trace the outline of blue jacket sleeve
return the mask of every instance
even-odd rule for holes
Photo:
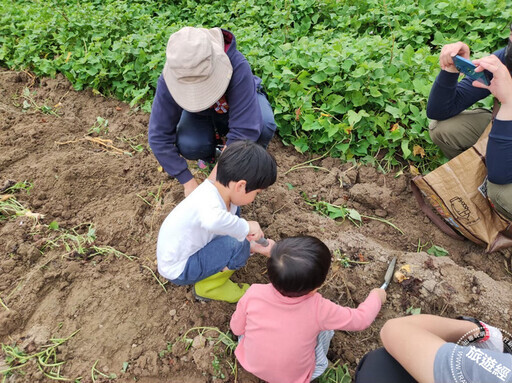
[[[262,127],[262,117],[256,90],[255,78],[247,61],[240,52],[236,52],[236,57],[231,60],[233,67],[233,75],[226,93],[226,98],[229,105],[229,131],[227,135],[227,145],[238,140],[246,140],[257,141],[260,135]]]
[[[488,141],[486,158],[488,171],[488,178],[490,182],[502,185],[512,183],[512,121],[502,121],[496,119],[491,130]]]
[[[153,102],[149,123],[149,128],[148,137],[150,146],[158,161],[165,171],[170,175],[176,178],[182,184],[190,180],[193,176],[189,170],[185,159],[180,156],[176,144],[176,128],[182,113],[182,108],[175,102],[170,93],[162,76],[160,76],[158,80],[156,92]]]
[[[468,108],[478,101],[486,97],[491,93],[488,90],[474,87],[472,85],[473,80],[466,77],[459,82],[458,81],[459,74],[441,71],[437,77],[432,87],[429,97],[427,107],[427,117],[431,119],[440,120],[445,120],[454,116],[460,113]],[[493,53],[503,62],[504,58],[505,48]]]

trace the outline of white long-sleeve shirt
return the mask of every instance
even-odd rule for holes
[[[240,241],[244,241],[249,232],[249,226],[246,220],[236,216],[237,206],[232,203],[228,210],[218,190],[210,181],[206,180],[200,185],[186,198],[176,206],[166,218],[160,228],[157,245],[157,256],[158,270],[161,275],[170,280],[175,279],[181,275],[187,262],[188,258],[204,247],[217,236],[228,235]]]

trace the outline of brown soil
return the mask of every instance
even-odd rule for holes
[[[92,365],[107,375],[115,372],[118,382],[187,382],[236,381],[227,362],[234,360],[225,354],[211,330],[202,339],[195,330],[186,335],[195,341],[189,349],[178,339],[189,329],[199,326],[216,327],[225,332],[235,305],[221,302],[201,303],[194,301],[189,287],[160,286],[151,272],[156,273],[155,250],[159,226],[165,217],[183,197],[181,185],[158,170],[158,163],[146,145],[149,115],[130,109],[128,105],[89,92],[75,92],[65,78],[36,79],[25,73],[0,70],[0,190],[19,181],[29,181],[34,185],[28,194],[22,191],[15,194],[16,199],[32,212],[43,214],[44,218],[17,217],[0,222],[0,296],[6,307],[0,307],[0,343],[17,346],[32,354],[54,338],[64,338],[80,330],[58,349],[58,359],[64,361],[61,376],[91,382]],[[419,212],[409,188],[409,175],[381,174],[373,168],[340,163],[338,159],[326,158],[313,163],[324,169],[303,168],[289,171],[292,167],[309,159],[274,139],[269,149],[279,164],[278,182],[259,195],[255,202],[243,209],[243,216],[259,221],[267,237],[275,239],[302,234],[314,235],[325,241],[336,256],[367,264],[334,262],[327,282],[319,292],[339,304],[356,307],[372,288],[380,286],[389,260],[398,255],[398,265],[412,265],[412,277],[407,283],[390,285],[388,299],[377,320],[368,330],[358,333],[336,332],[329,355],[330,359],[347,363],[352,372],[361,357],[369,350],[379,347],[379,330],[387,319],[404,315],[409,307],[421,308],[421,312],[453,316],[459,314],[471,315],[505,328],[509,327],[512,313],[512,277],[505,269],[506,258],[499,253],[489,255],[472,243],[454,241],[440,232]],[[110,246],[134,258],[114,255],[92,255],[91,245],[86,245],[84,253],[61,246],[49,246],[48,241],[60,234],[46,225],[57,221],[61,229],[84,233],[91,222],[96,230],[95,246]],[[322,216],[306,203],[303,193],[311,200],[317,198],[339,205],[345,204],[365,215],[388,220],[403,230],[404,235],[386,223],[366,218],[359,228],[348,221],[340,222]],[[261,256],[253,256],[245,268],[235,273],[235,280],[253,283],[266,283],[265,262]],[[27,382],[45,381],[44,376],[32,362],[6,381]],[[86,135],[98,116],[108,119],[108,133]],[[425,252],[433,244],[448,249],[449,257],[435,258]],[[259,382],[239,368],[237,381]],[[114,149],[84,138],[111,139]],[[43,106],[53,107],[60,115],[44,114]],[[23,92],[27,87],[31,93],[29,101]],[[96,381],[108,381],[96,373]],[[0,371],[6,367],[0,357]],[[134,150],[140,143],[142,151]]]

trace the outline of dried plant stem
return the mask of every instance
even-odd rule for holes
[[[112,140],[99,138],[100,137],[93,137],[85,136],[84,138],[73,140],[66,141],[62,142],[56,141],[55,143],[58,145],[64,145],[76,143],[85,140],[99,145],[102,146],[112,152],[119,154],[123,154],[127,153],[127,152],[114,146]]]
[[[5,310],[10,311],[10,310],[7,306],[0,297],[0,304]]]
[[[377,217],[362,215],[361,213],[361,217],[374,220],[387,224],[395,229],[403,235],[404,235],[404,232],[399,228],[391,222],[385,219]]]
[[[145,265],[141,265],[145,268],[148,269],[153,276],[157,281],[160,286],[162,287],[165,292],[167,292],[165,285],[159,279],[155,274],[151,268]]]

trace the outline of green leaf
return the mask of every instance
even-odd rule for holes
[[[327,76],[325,73],[321,72],[318,72],[311,76],[311,80],[318,84],[321,83],[322,83],[327,80]]]
[[[354,126],[355,124],[361,120],[362,116],[352,110],[349,110],[347,113],[348,123],[349,121],[350,126]]]
[[[129,366],[129,363],[127,362],[123,362],[122,368],[121,371],[122,373],[126,373],[127,370]]]
[[[53,230],[57,230],[59,229],[59,225],[57,221],[53,221],[48,225],[49,229]]]
[[[407,140],[403,140],[401,143],[401,147],[403,155],[403,158],[406,159],[410,156],[412,152],[411,151],[408,146],[409,145],[409,141]]]
[[[442,247],[435,245],[434,245],[428,249],[427,252],[428,254],[433,255],[437,257],[440,257],[449,255],[449,252],[445,249]]]
[[[360,221],[362,220],[361,217],[360,213],[356,210],[355,209],[347,208],[348,213],[350,218],[354,220]]]
[[[406,310],[406,314],[417,315],[419,315],[421,312],[421,308],[415,308],[412,306],[411,306]]]

